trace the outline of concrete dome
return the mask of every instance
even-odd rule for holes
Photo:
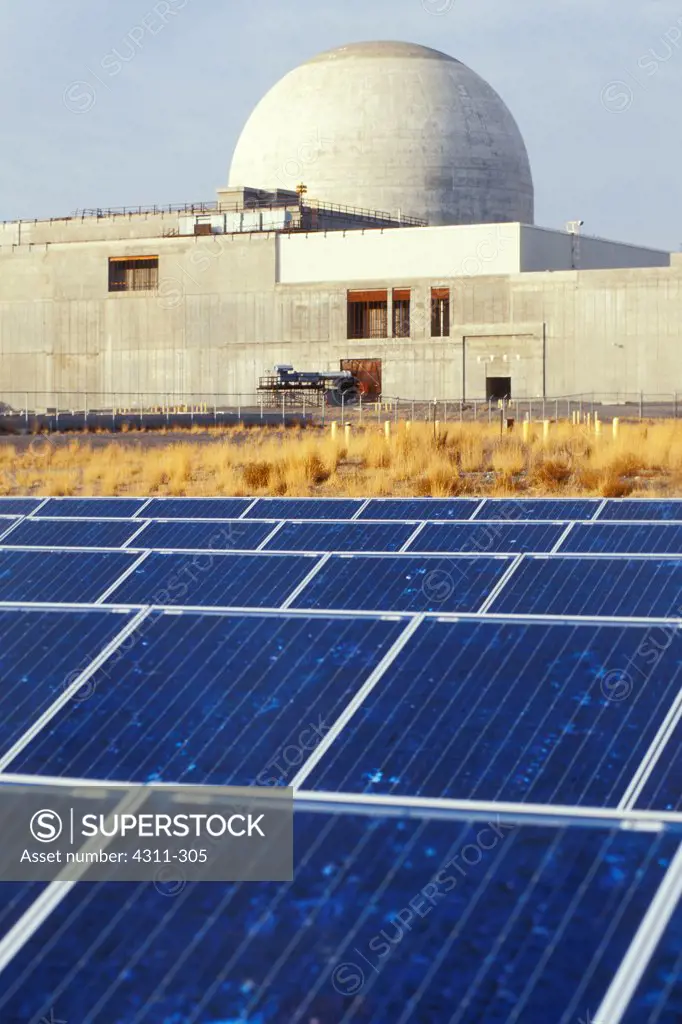
[[[236,146],[229,177],[229,185],[294,189],[300,181],[308,185],[308,199],[424,218],[434,225],[517,221],[533,224],[535,195],[525,143],[511,114],[497,93],[469,67],[440,51],[402,42],[372,42],[347,45],[321,54],[287,74],[262,98],[249,119]]]

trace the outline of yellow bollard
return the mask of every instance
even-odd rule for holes
[[[345,439],[345,444],[348,449],[350,444],[351,432],[351,424],[346,424],[344,429]]]
[[[337,436],[338,425],[336,421],[332,421],[331,426],[331,436],[332,440],[336,440]]]
[[[440,420],[435,420],[434,423],[434,428],[437,433],[440,429]]]
[[[524,443],[527,443],[529,439],[529,433],[530,423],[528,420],[524,420],[522,424],[522,438]]]
[[[616,440],[618,439],[619,431],[619,418],[614,418],[612,422],[612,429],[613,439]]]
[[[600,437],[602,433],[602,423],[597,419],[595,419],[594,432],[596,437]]]
[[[405,421],[405,429],[408,431],[412,430],[411,429],[412,422],[410,420],[406,420],[408,421]]]
[[[384,424],[384,429],[385,439],[390,442],[391,430],[391,426],[390,421],[386,420]]]
[[[543,420],[543,441],[545,442],[549,439],[550,425],[550,420]]]

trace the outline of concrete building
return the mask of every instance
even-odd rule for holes
[[[532,225],[532,185],[515,141],[516,164],[499,163],[509,171],[505,216],[488,223],[441,224],[464,214],[464,193],[451,180],[446,189],[429,177],[436,146],[419,172],[429,187],[417,187],[411,166],[401,184],[397,168],[392,188],[403,188],[400,208],[377,213],[366,208],[373,189],[385,187],[387,169],[366,167],[353,185],[360,209],[341,202],[341,192],[318,197],[310,193],[314,163],[301,174],[307,194],[260,179],[219,189],[217,202],[179,208],[83,211],[69,218],[0,224],[0,400],[16,408],[69,408],[152,405],[166,401],[249,402],[260,376],[281,362],[303,370],[354,370],[369,394],[420,399],[481,399],[509,394],[514,398],[682,392],[682,256]],[[420,48],[381,44],[357,59],[348,55],[311,62],[314,73],[383,60],[448,65],[442,55],[423,57]],[[471,208],[478,218],[487,193],[482,178],[471,181]],[[436,211],[429,226],[406,213]],[[514,138],[507,120],[492,112],[492,127],[507,124],[506,139]],[[517,200],[529,216],[512,216]],[[352,165],[346,163],[336,182],[342,184]],[[504,193],[491,185],[489,197]],[[486,148],[489,171],[495,162]]]

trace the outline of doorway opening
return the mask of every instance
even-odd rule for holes
[[[511,376],[499,377],[486,377],[486,400],[500,400],[505,399],[509,400],[511,397]]]

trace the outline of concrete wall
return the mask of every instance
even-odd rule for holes
[[[475,225],[377,230],[350,233],[334,232],[318,234],[279,236],[278,241],[278,282],[285,284],[362,281],[390,278],[397,284],[410,279],[428,277],[443,279],[466,275],[519,273],[520,269],[520,224]]]
[[[411,337],[403,339],[347,340],[346,289],[364,285],[352,272],[345,281],[289,284],[277,280],[277,262],[287,245],[302,246],[306,238],[283,239],[272,233],[247,235],[149,239],[0,248],[0,400],[23,407],[25,393],[42,392],[30,405],[72,405],[83,400],[74,393],[88,391],[90,404],[135,403],[141,395],[178,397],[192,393],[201,401],[215,395],[253,394],[259,376],[280,361],[311,369],[336,369],[343,358],[381,358],[385,394],[418,398],[483,398],[486,376],[510,375],[514,398],[589,393],[682,393],[682,259],[673,259],[673,266],[635,269],[431,277],[398,275],[372,279],[377,287],[411,287]],[[108,293],[109,256],[159,255],[159,287],[156,293]],[[451,287],[451,335],[446,338],[430,338],[430,291],[433,284]]]
[[[527,271],[610,269],[633,267],[666,266],[670,265],[670,253],[582,235],[576,235],[530,226],[522,225],[520,232],[521,241],[520,270]]]

